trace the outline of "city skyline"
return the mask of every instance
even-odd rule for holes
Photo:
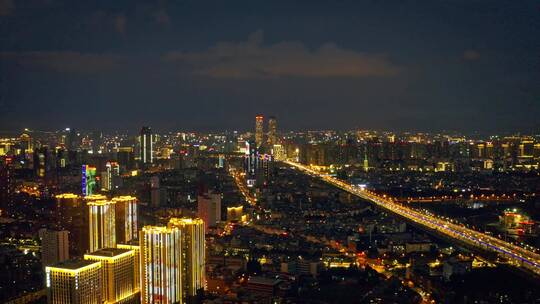
[[[0,303],[57,304],[381,303],[425,304],[446,303],[540,303],[540,13],[540,3],[534,0],[270,1],[153,0],[83,1],[53,0],[0,0]]]
[[[87,5],[63,1],[18,3],[3,0],[0,4],[1,34],[4,38],[0,48],[0,108],[1,130],[29,128],[34,129],[73,127],[79,129],[134,129],[146,124],[162,130],[185,129],[208,131],[224,129],[249,129],[252,124],[250,117],[260,112],[279,117],[282,130],[352,128],[438,131],[457,130],[536,132],[539,128],[540,107],[536,97],[540,92],[536,80],[540,75],[538,52],[540,19],[535,1],[454,1],[450,3],[423,1],[416,3],[367,3],[347,2],[331,7],[317,1],[309,4],[280,2],[257,4],[246,2],[229,5],[208,2],[158,3],[134,2],[129,5],[99,1]],[[43,39],[51,32],[55,39]]]

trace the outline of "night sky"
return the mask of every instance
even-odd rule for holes
[[[517,131],[532,133],[540,131],[540,2],[520,0],[331,1],[158,1],[0,0],[0,130],[65,128],[137,131],[144,124],[159,130],[245,130],[253,128],[255,114],[276,115],[282,130],[315,129],[362,129],[482,132]]]

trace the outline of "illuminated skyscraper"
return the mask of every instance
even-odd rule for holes
[[[68,261],[46,267],[46,286],[48,299],[48,303],[53,304],[102,304],[103,300],[102,291],[102,267],[100,262],[90,261]]]
[[[248,187],[252,187],[255,185],[257,169],[259,163],[258,160],[259,157],[257,148],[255,142],[251,141],[246,141],[246,150],[244,159],[244,163],[246,176],[246,182]]]
[[[134,275],[133,280],[134,278],[133,286],[134,292],[139,292],[140,290],[140,278],[141,280],[140,271],[140,247],[136,241],[133,241],[128,244],[117,244],[117,248],[133,250],[134,254],[134,263],[133,267],[134,271]]]
[[[115,197],[111,200],[115,203],[116,241],[116,242],[126,244],[132,240],[136,239],[138,236],[138,203],[136,197],[128,196],[118,196],[120,197]]]
[[[59,231],[44,229],[39,229],[39,237],[41,241],[41,261],[44,266],[50,266],[57,263],[62,262],[69,259],[69,240],[68,236],[69,232],[65,230]]]
[[[94,194],[96,187],[96,167],[91,166],[87,165],[83,165],[82,168],[82,192],[83,196],[86,196]]]
[[[258,115],[256,116],[255,135],[255,143],[257,148],[261,146],[263,144],[264,138],[264,118],[262,115]]]
[[[278,144],[277,139],[277,120],[275,117],[271,116],[268,120],[268,142],[270,147],[274,146],[272,145]]]
[[[100,201],[87,202],[88,207],[89,223],[89,248],[90,252],[93,252],[103,248],[112,248],[116,247],[115,220],[115,201],[100,200]]]
[[[182,232],[182,282],[183,286],[182,291],[185,302],[189,303],[194,302],[197,296],[203,292],[205,284],[205,224],[202,219],[180,218],[172,218],[167,225],[171,228],[176,227],[180,228]]]
[[[135,262],[134,251],[129,249],[109,248],[105,248],[92,253],[84,255],[84,259],[90,261],[95,261],[101,263],[103,279],[102,280],[102,295],[105,303],[127,303],[134,299],[136,295],[133,284],[134,284],[134,264]]]
[[[107,162],[105,167],[106,171],[101,172],[101,186],[102,190],[106,191],[110,191],[115,190],[118,186],[120,178],[119,166],[117,162]]]
[[[145,226],[140,233],[141,259],[141,299],[142,304],[162,304],[183,303],[182,296],[183,296],[182,271],[183,267],[182,262],[182,233],[180,228],[176,227],[167,227]]]
[[[153,161],[153,147],[154,137],[152,131],[149,127],[142,127],[139,137],[140,152],[139,154],[141,163],[144,164],[151,164]]]

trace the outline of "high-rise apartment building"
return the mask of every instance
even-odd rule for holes
[[[48,301],[49,304],[103,304],[102,290],[103,286],[102,277],[102,267],[100,262],[92,261],[69,261],[59,263],[45,268],[46,278],[46,285]]]
[[[203,219],[179,218],[174,218],[169,221],[167,227],[145,226],[140,233],[141,281],[141,296],[143,304],[158,303],[162,304],[173,303],[193,303],[203,291],[205,284],[205,231]]]
[[[74,256],[82,256],[88,249],[88,215],[85,202],[87,202],[88,198],[92,198],[95,196],[88,196],[83,199],[81,196],[71,193],[56,194],[56,206],[58,217],[58,222],[62,230],[66,230],[69,231],[69,246],[70,254]]]
[[[182,264],[182,233],[180,228],[174,227],[145,226],[140,233],[139,239],[141,248],[141,300],[142,304],[162,304],[183,303]]]
[[[89,218],[88,222],[89,232],[89,248],[90,252],[93,252],[103,248],[112,248],[116,247],[115,220],[115,201],[99,200],[86,203],[88,206],[88,214]]]
[[[170,227],[177,227],[181,229],[182,233],[182,286],[183,297],[187,303],[192,303],[203,292],[205,284],[205,229],[203,220],[199,218],[195,219],[189,218],[172,218],[167,225]]]
[[[268,142],[270,147],[272,147],[274,145],[278,144],[277,135],[277,120],[275,117],[271,116],[268,120]]]
[[[105,303],[129,303],[134,300],[136,296],[136,292],[134,289],[134,264],[135,262],[134,251],[129,249],[111,248],[107,248],[92,252],[94,253],[84,255],[84,260],[100,262],[102,269],[102,295]]]
[[[198,206],[198,217],[204,221],[206,230],[210,227],[215,227],[218,222],[221,221],[221,194],[217,193],[205,192],[207,193],[199,193],[197,202]]]
[[[154,136],[150,127],[145,126],[141,129],[139,137],[139,145],[140,149],[139,152],[140,162],[144,165],[153,163],[153,150]]]
[[[38,233],[39,237],[41,241],[41,259],[43,266],[50,266],[57,263],[62,262],[69,259],[69,232],[65,230],[60,231],[44,229],[40,229]]]
[[[115,197],[111,200],[115,202],[115,206],[116,242],[126,244],[132,240],[136,239],[138,236],[138,202],[136,197],[130,196],[118,196],[120,197]]]
[[[264,116],[262,115],[258,115],[256,116],[255,133],[255,140],[256,146],[257,148],[261,146],[263,144],[264,138]]]

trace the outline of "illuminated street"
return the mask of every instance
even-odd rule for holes
[[[520,247],[488,235],[436,217],[418,212],[394,202],[392,198],[384,196],[382,197],[366,190],[362,190],[335,178],[315,171],[306,166],[293,162],[285,161],[285,163],[313,176],[316,176],[333,185],[348,192],[367,200],[388,211],[406,218],[429,229],[442,233],[446,236],[463,242],[479,249],[491,251],[500,254],[506,258],[515,266],[534,273],[540,276],[540,255]]]

